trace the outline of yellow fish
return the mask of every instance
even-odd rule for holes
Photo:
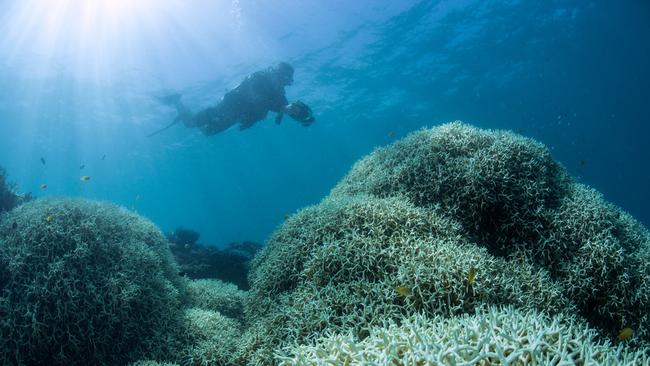
[[[52,221],[53,218],[52,215],[48,215],[46,218],[46,220],[48,223]]]
[[[625,341],[631,338],[632,337],[634,332],[633,332],[632,328],[628,327],[624,327],[619,333],[617,337],[620,341]]]
[[[412,292],[410,288],[406,286],[399,286],[395,288],[395,292],[401,297],[404,297],[408,296],[412,294]]]
[[[82,177],[81,175],[80,180],[86,182],[84,181],[89,181],[90,179],[90,177],[85,175],[83,176]]]
[[[476,276],[478,271],[475,267],[472,267],[469,271],[467,275],[467,285],[471,287],[475,281]]]
[[[40,188],[43,190],[47,189],[48,185],[44,183],[40,185]]]

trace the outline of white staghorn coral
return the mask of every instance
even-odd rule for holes
[[[251,291],[246,299],[245,320],[250,325],[238,346],[238,364],[273,365],[271,354],[292,344],[306,344],[327,334],[348,334],[364,340],[370,329],[419,314],[429,317],[461,315],[489,305],[511,306],[522,311],[536,310],[551,314],[572,314],[584,321],[602,337],[614,341],[621,330],[629,328],[634,334],[625,341],[627,350],[648,348],[650,315],[650,233],[633,218],[605,200],[599,193],[574,181],[542,144],[510,132],[482,130],[458,121],[414,133],[361,159],[323,201],[292,216],[272,235],[267,244],[251,263]]]
[[[476,314],[447,318],[438,316],[431,318],[420,315],[414,315],[404,320],[400,326],[394,323],[370,329],[368,338],[360,340],[350,334],[330,334],[318,340],[313,344],[287,347],[276,355],[276,360],[281,366],[296,365],[455,365],[636,365],[647,365],[650,360],[647,353],[625,351],[623,347],[615,347],[607,341],[602,342],[595,340],[596,332],[583,323],[561,315],[550,317],[536,311],[523,312],[515,309],[490,307],[476,312]]]
[[[196,279],[188,281],[187,291],[188,299],[191,305],[200,308],[219,312],[223,315],[238,320],[242,317],[243,303],[247,293],[239,289],[235,284],[226,282],[216,279]]]

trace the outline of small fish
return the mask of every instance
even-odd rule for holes
[[[48,215],[45,220],[49,223],[50,222],[53,220],[53,216],[52,215]]]
[[[580,164],[583,168],[586,164],[586,160],[581,160],[580,163]]]
[[[105,160],[106,156],[105,153],[101,158],[102,161]]]
[[[40,189],[44,190],[48,188],[48,185],[44,183],[40,185]]]
[[[395,136],[395,132],[393,131],[389,131],[387,134],[388,137],[390,138],[394,138]]]
[[[399,286],[394,289],[397,294],[401,297],[405,297],[411,295],[412,293],[411,289],[409,287],[405,286]]]
[[[617,337],[620,341],[625,341],[631,338],[632,337],[634,332],[633,332],[632,328],[628,327],[624,327],[619,333]]]
[[[85,166],[83,163],[82,165],[80,165],[79,169],[82,170],[86,167]]]
[[[287,221],[290,216],[289,214],[285,213],[283,217],[284,217],[284,221]]]
[[[90,180],[90,177],[85,175],[83,176],[82,177],[81,175],[80,180],[85,182]]]
[[[470,288],[474,283],[478,270],[474,267],[472,267],[469,271],[467,275],[467,283]]]
[[[12,225],[12,229],[15,229],[13,230],[17,229],[18,225],[16,221],[14,221]]]
[[[46,163],[44,158],[42,157],[41,156],[40,160],[43,166],[44,165],[46,164]]]

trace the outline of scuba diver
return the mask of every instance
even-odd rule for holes
[[[223,131],[239,122],[240,131],[249,128],[259,121],[265,119],[269,111],[276,112],[275,122],[279,125],[285,113],[304,126],[309,126],[315,121],[311,109],[304,103],[300,101],[289,103],[285,95],[284,87],[292,84],[294,71],[292,66],[282,61],[277,65],[262,71],[258,71],[250,75],[245,79],[234,89],[226,93],[217,105],[205,109],[197,113],[193,113],[182,103],[180,94],[171,95],[160,99],[162,103],[175,107],[178,115],[172,123],[165,127],[150,134],[149,137],[165,130],[181,121],[188,128],[196,127],[206,135],[213,135]]]

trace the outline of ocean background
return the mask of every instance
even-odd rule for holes
[[[512,130],[545,143],[576,178],[594,188],[645,224],[650,226],[650,110],[650,3],[646,1],[420,1],[159,0],[115,1],[36,0],[10,1],[0,1],[0,163],[21,191],[39,196],[72,196],[111,201],[139,212],[167,232],[181,226],[201,232],[201,243],[223,247],[234,241],[264,241],[285,216],[321,200],[359,158],[418,129],[458,119],[482,128]],[[176,113],[155,98],[178,91],[194,111],[212,105],[250,73],[274,65],[281,60],[295,66],[294,85],[287,88],[288,100],[300,99],[312,107],[317,123],[305,128],[287,117],[278,127],[271,116],[247,130],[232,129],[210,137],[178,125],[150,139],[147,135],[171,122]],[[82,174],[92,177],[87,183],[80,180]]]

